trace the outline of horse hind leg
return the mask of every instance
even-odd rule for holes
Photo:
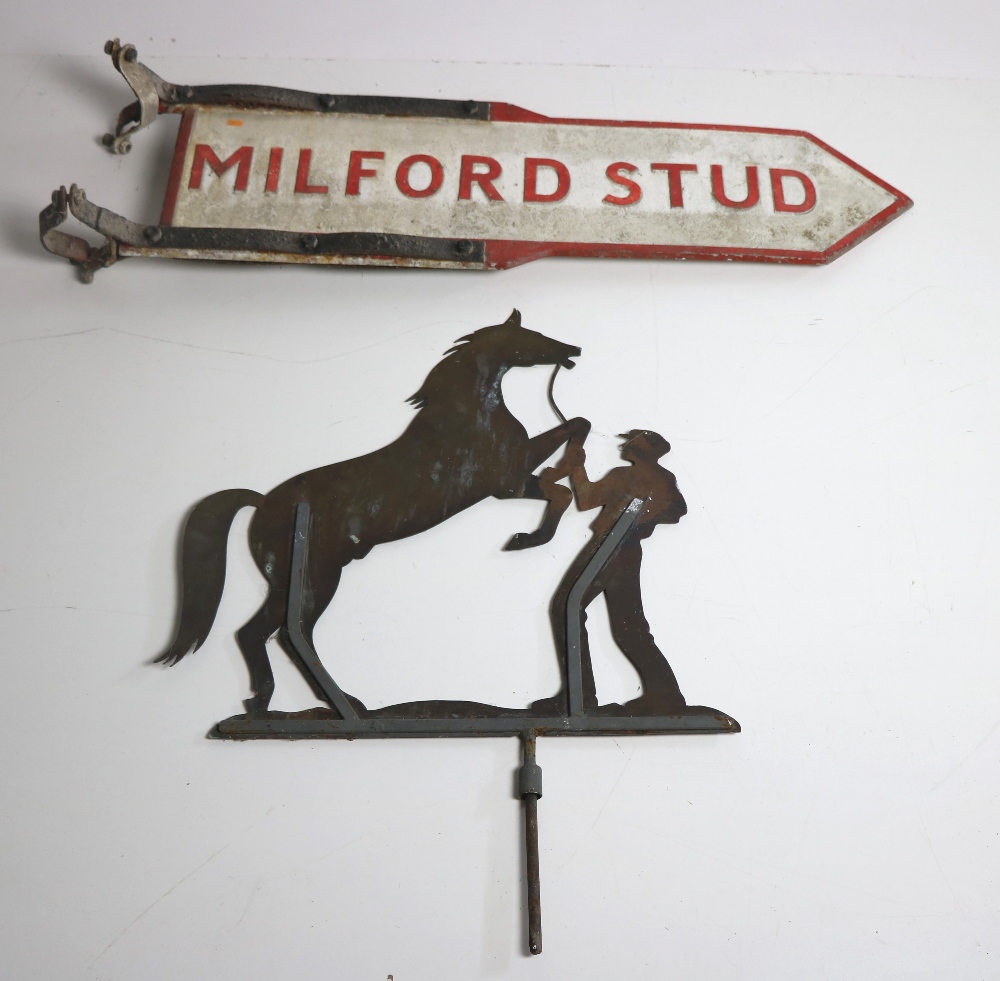
[[[287,597],[272,588],[263,604],[257,612],[237,633],[237,640],[249,672],[252,697],[244,702],[248,715],[262,715],[266,713],[274,690],[274,678],[266,647],[267,642],[284,623]]]
[[[313,636],[316,624],[329,605],[340,582],[342,567],[328,560],[321,565],[310,557],[309,566],[309,588],[306,599],[298,613],[299,647],[293,642],[288,621],[282,625],[279,635],[279,643],[302,674],[316,697],[328,704],[343,718],[364,714],[368,711],[360,700],[343,692],[324,667],[316,650]],[[297,611],[289,610],[289,615],[294,616]]]

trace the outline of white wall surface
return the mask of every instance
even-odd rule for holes
[[[786,0],[717,0],[709,4],[639,0],[617,6],[598,0],[508,0],[501,4],[455,0],[369,0],[363,3],[334,0],[303,0],[289,5],[250,0],[237,4],[176,0],[165,6],[131,0],[96,0],[82,5],[60,0],[36,0],[32,3],[8,3],[0,13],[0,51],[7,53],[86,54],[96,51],[94,37],[128,36],[144,56],[275,57],[388,60],[427,60],[614,65],[894,74],[998,79],[997,39],[1000,28],[1000,8],[986,0],[849,0],[791,3]]]
[[[808,129],[914,198],[915,208],[829,267],[549,259],[501,273],[251,267],[130,260],[83,284],[37,244],[37,213],[59,183],[79,182],[94,200],[138,220],[156,219],[173,130],[163,118],[121,159],[96,143],[129,94],[104,57],[3,58],[0,379],[0,598],[5,684],[0,729],[5,791],[0,820],[0,976],[75,981],[277,978],[424,981],[459,978],[729,979],[983,979],[997,976],[998,830],[998,467],[997,84],[988,82],[633,68],[161,58],[150,62],[165,78],[189,82],[253,81],[311,89],[507,100],[552,115],[701,121]],[[206,647],[169,670],[148,663],[168,641],[175,615],[174,551],[181,519],[196,499],[227,486],[267,489],[294,473],[376,447],[397,435],[412,413],[403,402],[456,336],[502,319],[517,305],[527,325],[584,347],[578,368],[557,382],[562,408],[594,420],[593,467],[614,462],[614,433],[635,425],[664,431],[690,514],[649,541],[644,586],[651,623],[690,700],[723,708],[744,725],[740,736],[542,740],[546,793],[540,805],[545,954],[529,959],[524,949],[520,807],[511,792],[519,752],[515,740],[240,744],[205,740],[212,723],[239,711],[248,680],[232,635],[263,595],[245,547],[246,514],[230,540],[230,584]],[[560,574],[587,536],[586,517],[571,514],[552,546],[513,556],[497,549],[538,518],[538,504],[490,501],[422,537],[382,548],[349,569],[317,640],[332,674],[371,705],[427,695],[528,702],[556,685],[543,608]],[[550,425],[543,368],[510,377],[509,401],[535,430]],[[608,700],[636,690],[620,656],[595,627],[599,682]],[[280,708],[312,704],[296,673],[275,653]]]

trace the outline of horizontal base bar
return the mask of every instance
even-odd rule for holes
[[[250,717],[245,715],[234,716],[219,723],[209,734],[214,738],[242,740],[251,739],[319,739],[485,737],[513,736],[523,734],[576,736],[733,733],[741,731],[739,723],[724,713],[708,707],[693,706],[678,715],[649,717],[599,716],[562,717],[497,717],[421,719],[367,718],[348,720],[325,718],[297,718],[284,715]]]

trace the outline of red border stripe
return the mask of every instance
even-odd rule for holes
[[[853,247],[912,205],[908,197],[890,206],[824,251],[739,248],[720,246],[552,242],[491,240],[485,242],[486,251],[485,264],[486,269],[505,269],[546,257],[574,257],[687,259],[729,261],[750,261],[789,264],[821,265],[828,263]]]
[[[486,242],[486,268],[504,269],[547,256],[695,259],[730,261],[751,261],[818,265],[828,263],[853,247],[912,206],[913,202],[909,197],[813,135],[805,131],[773,128],[710,124],[603,120],[546,116],[511,104],[494,102],[490,104],[489,121],[560,124],[568,125],[755,133],[805,138],[895,197],[893,203],[824,251],[737,248],[720,246],[695,246],[548,242],[491,240]]]
[[[511,104],[495,102],[489,105],[488,119],[494,122],[516,122],[609,127],[689,130],[755,133],[805,138],[895,197],[893,203],[824,251],[738,248],[721,246],[552,242],[511,240],[486,240],[485,268],[505,269],[540,258],[554,256],[691,259],[730,261],[750,261],[817,265],[828,263],[853,247],[912,206],[913,200],[813,135],[805,131],[774,128],[688,123],[601,120],[564,117],[548,117]],[[160,224],[167,226],[172,224],[196,107],[184,109],[169,175]]]
[[[173,158],[170,169],[163,207],[161,212],[160,225],[167,226],[172,225],[188,145],[193,124],[195,110],[192,106],[183,111]]]

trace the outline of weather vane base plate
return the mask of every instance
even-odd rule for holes
[[[661,734],[696,734],[735,733],[740,731],[740,724],[728,715],[710,707],[691,706],[678,715],[643,717],[615,716],[541,717],[531,716],[440,718],[370,718],[353,720],[307,717],[291,713],[266,717],[234,716],[219,723],[211,732],[212,738],[233,739],[325,739],[519,736],[527,732],[539,735],[594,736]]]

